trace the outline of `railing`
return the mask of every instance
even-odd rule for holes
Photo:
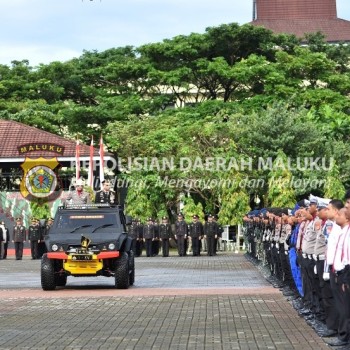
[[[20,184],[22,180],[23,176],[23,172],[17,171],[19,172],[9,172],[5,173],[1,172],[0,175],[0,192],[16,192],[20,191]],[[60,174],[58,178],[58,182],[59,188],[60,188],[64,191],[66,191],[70,189],[71,184],[73,175],[71,174]]]

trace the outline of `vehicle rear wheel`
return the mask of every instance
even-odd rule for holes
[[[129,286],[129,258],[127,253],[126,252],[122,252],[120,256],[117,260],[116,262],[115,273],[115,287],[118,289],[127,289]]]
[[[55,273],[54,266],[54,262],[48,258],[46,254],[44,254],[42,258],[41,265],[41,285],[43,290],[53,290],[56,288]]]
[[[134,284],[135,280],[135,256],[133,251],[131,250],[130,249],[129,256],[129,284],[132,286]]]

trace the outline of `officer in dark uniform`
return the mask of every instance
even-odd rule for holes
[[[213,222],[213,217],[210,213],[208,216],[208,220],[204,225],[204,237],[207,241],[208,253],[209,257],[214,255],[215,238],[217,238],[218,234],[218,225],[214,220]]]
[[[184,256],[185,254],[185,240],[187,237],[188,232],[188,228],[187,224],[184,220],[183,214],[179,213],[178,218],[175,224],[175,238],[177,241],[178,252],[179,256]]]
[[[38,220],[34,218],[32,221],[32,223],[29,227],[28,234],[28,240],[30,241],[31,253],[32,259],[38,259],[39,257],[39,243],[41,239],[41,235],[40,228]]]
[[[142,255],[142,251],[144,247],[143,229],[143,225],[141,223],[139,219],[136,219],[137,226],[137,230],[136,247],[136,257],[138,257]]]
[[[152,242],[152,256],[158,256],[160,247],[159,232],[159,227],[158,223],[154,220],[152,222],[154,226],[154,238]]]
[[[40,259],[43,255],[43,254],[47,252],[46,246],[44,240],[50,229],[53,224],[53,218],[49,218],[44,225],[40,225],[40,236],[41,236],[39,244],[39,257]]]
[[[26,239],[26,229],[22,224],[22,220],[19,218],[17,218],[16,223],[13,230],[13,240],[15,248],[16,261],[17,260],[22,260],[23,252],[23,245]]]
[[[3,253],[2,255],[3,241],[3,236],[5,232],[5,230],[4,226],[1,226],[0,224],[0,259],[2,259]]]
[[[10,237],[9,230],[6,226],[4,221],[2,221],[0,225],[0,236],[2,232],[3,253],[2,259],[6,259],[7,257],[8,242],[10,241]]]
[[[217,250],[221,250],[222,249],[221,246],[222,242],[221,240],[222,238],[223,228],[218,222],[218,216],[216,215],[213,216],[213,221],[217,223],[218,227],[218,234],[216,240],[215,238],[214,251],[214,255],[216,255]]]
[[[96,191],[95,199],[95,203],[107,203],[111,205],[116,205],[117,203],[116,195],[114,191],[110,189],[111,185],[110,181],[106,180],[104,180],[102,181],[103,189],[97,192]]]
[[[159,226],[159,234],[160,240],[162,243],[162,253],[163,257],[168,257],[169,255],[169,242],[171,239],[171,226],[168,222],[168,218],[167,217],[163,217],[162,219],[162,223]]]
[[[203,226],[199,219],[198,215],[193,215],[193,221],[189,226],[189,236],[191,237],[192,245],[192,250],[193,256],[200,256],[200,243],[203,236]]]
[[[139,229],[138,224],[136,219],[133,219],[131,225],[128,226],[128,235],[132,240],[131,249],[135,254],[136,256],[136,244],[139,234]]]
[[[46,225],[44,226],[44,230],[42,232],[42,239],[44,239],[44,238],[48,233],[53,224],[54,221],[53,218],[49,218],[47,221]]]
[[[147,219],[147,224],[144,225],[143,230],[143,239],[145,243],[146,249],[146,255],[147,257],[151,257],[152,255],[152,243],[154,239],[155,235],[155,226],[153,223],[152,217]]]

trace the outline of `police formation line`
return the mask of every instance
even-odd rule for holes
[[[175,224],[171,225],[167,217],[163,217],[161,223],[157,224],[152,218],[148,218],[146,223],[142,225],[139,220],[135,219],[129,227],[128,232],[129,236],[133,239],[132,248],[136,256],[141,256],[143,249],[145,249],[147,258],[158,255],[161,249],[163,257],[168,257],[170,247],[172,242],[176,244],[179,256],[184,256],[192,252],[192,256],[200,256],[202,251],[206,251],[209,256],[216,255],[217,250],[221,248],[221,237],[223,230],[221,226],[217,223],[217,216],[209,215],[207,220],[203,225],[199,220],[198,215],[193,215],[191,224],[185,223],[184,216],[181,212],[177,217]]]
[[[249,212],[244,218],[243,233],[248,249],[248,257],[254,262],[260,265],[268,274],[267,280],[276,288],[280,289],[298,311],[299,315],[305,318],[307,323],[323,338],[328,345],[343,349],[350,349],[350,189],[346,194],[345,202],[339,199],[325,199],[310,195],[309,199],[300,201],[292,209],[284,208],[266,208]]]
[[[24,243],[29,240],[30,244],[31,254],[32,259],[40,259],[43,254],[46,250],[44,242],[44,238],[47,233],[53,222],[53,218],[49,218],[46,222],[46,219],[44,225],[40,225],[40,221],[33,217],[31,224],[27,229],[23,224],[21,218],[17,218],[16,223],[13,228],[11,236],[9,228],[4,224],[6,223],[2,221],[0,225],[0,259],[6,259],[7,257],[8,246],[11,241],[14,244],[16,260],[22,260]]]

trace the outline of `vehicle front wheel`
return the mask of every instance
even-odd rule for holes
[[[129,258],[127,253],[123,252],[117,260],[116,262],[115,273],[115,287],[118,289],[127,289],[129,286]]]
[[[49,290],[53,290],[56,288],[55,273],[54,266],[54,262],[48,258],[47,259],[47,254],[44,254],[42,258],[41,265],[41,283],[42,289],[46,291]]]

